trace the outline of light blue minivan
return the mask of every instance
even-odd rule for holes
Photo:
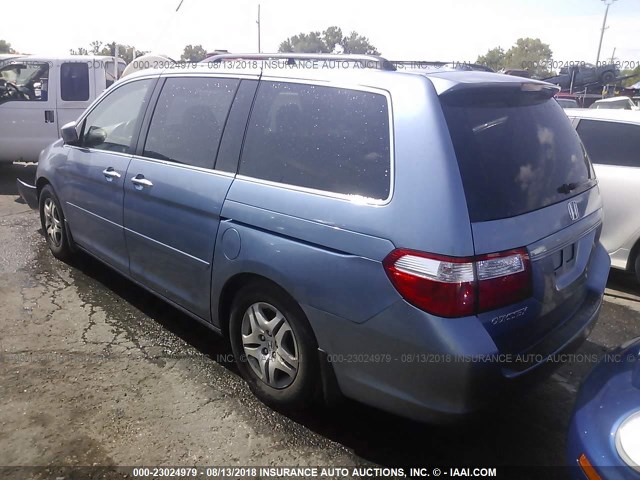
[[[244,60],[222,56],[190,68],[138,72],[114,84],[75,122],[62,128],[62,138],[41,153],[34,186],[19,184],[24,199],[39,210],[48,246],[61,259],[80,248],[229,339],[241,374],[259,398],[276,407],[300,408],[342,395],[416,420],[433,421],[466,414],[492,401],[502,389],[586,338],[598,317],[610,261],[599,241],[603,209],[593,168],[571,124],[553,97],[556,87],[534,80],[477,71],[425,72],[399,68],[378,57],[290,55],[254,55]]]

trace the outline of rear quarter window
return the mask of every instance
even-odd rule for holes
[[[385,96],[381,94],[333,87],[279,82],[265,82],[260,85],[248,128],[239,170],[242,175],[270,181],[324,191],[383,200],[389,197],[391,186],[389,107]]]
[[[443,100],[442,105],[456,155],[463,183],[471,221],[480,222],[516,216],[557,203],[590,188],[594,177],[589,160],[575,131],[565,113],[554,99],[530,100],[523,94],[473,92],[463,97]]]
[[[612,165],[632,167],[640,167],[640,125],[629,124],[611,121],[581,119],[578,125],[577,130],[592,161],[597,164]]]

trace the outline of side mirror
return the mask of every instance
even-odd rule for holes
[[[107,138],[107,134],[105,130],[99,127],[92,126],[84,136],[83,141],[83,147],[94,147],[103,144]]]
[[[70,144],[72,145],[78,142],[77,126],[75,121],[65,124],[61,129],[61,136],[65,144]]]

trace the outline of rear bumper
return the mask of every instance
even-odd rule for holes
[[[489,334],[477,317],[447,319],[434,317],[400,300],[384,311],[360,325],[307,306],[303,307],[316,334],[320,348],[327,352],[327,359],[332,364],[340,390],[345,396],[387,411],[416,420],[439,423],[456,420],[496,401],[506,388],[520,386],[524,380],[538,377],[529,373],[545,365],[558,365],[568,359],[559,354],[578,348],[592,330],[599,315],[609,264],[608,257],[601,245],[592,265],[589,297],[577,311],[537,344],[534,359],[522,368],[509,368],[513,363],[526,362],[531,356],[525,351],[525,361],[500,352]]]
[[[33,209],[37,209],[38,207],[37,188],[34,186],[26,183],[19,179],[16,180],[17,187],[21,198],[27,203],[29,207]]]

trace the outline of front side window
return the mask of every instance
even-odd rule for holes
[[[248,129],[239,169],[240,174],[270,181],[348,195],[360,196],[375,199],[387,199],[390,193],[390,141],[388,104],[385,95],[347,89],[312,85],[276,82],[263,82],[259,88]]]
[[[579,123],[577,131],[593,163],[598,164],[640,167],[640,125],[629,124],[609,121],[582,119]]]
[[[88,64],[83,62],[76,62],[72,63],[63,63],[61,66],[61,75],[60,79],[61,83],[61,99],[64,101],[86,101],[90,99],[89,84],[89,71]]]
[[[161,159],[204,168],[213,168],[225,121],[239,83],[238,79],[230,79],[185,77],[185,78],[167,78],[155,108],[146,140],[143,155],[147,157]]]
[[[132,82],[119,87],[104,98],[89,114],[83,122],[79,145],[85,147],[122,153],[132,153],[134,137],[138,131],[147,105],[151,87],[156,80],[149,79]]]
[[[10,101],[48,101],[49,68],[49,64],[45,62],[38,62],[26,61],[28,62],[11,63],[5,66],[0,69],[0,103],[4,103]]]

